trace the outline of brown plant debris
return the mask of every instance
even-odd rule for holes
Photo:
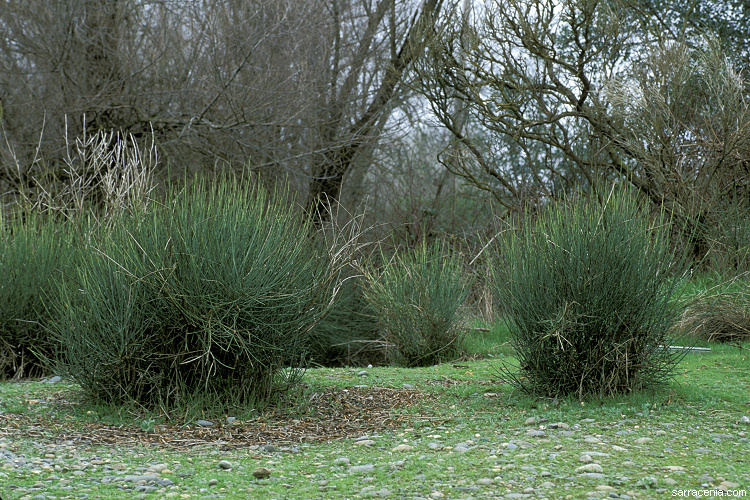
[[[718,296],[710,297],[697,301],[686,309],[676,327],[685,334],[710,341],[719,342],[741,342],[750,339],[750,301],[745,293],[725,293]]]
[[[366,388],[329,388],[307,395],[303,408],[291,411],[277,410],[250,420],[236,421],[212,427],[165,425],[155,425],[153,431],[147,433],[136,424],[115,426],[96,422],[66,422],[57,417],[10,413],[0,415],[0,437],[42,439],[56,442],[73,441],[91,445],[156,445],[180,450],[204,445],[214,446],[222,449],[239,448],[270,443],[283,446],[306,442],[335,441],[373,434],[388,430],[420,417],[414,414],[406,415],[404,411],[434,397],[415,390],[370,387]],[[67,405],[72,403],[61,399],[49,403]]]

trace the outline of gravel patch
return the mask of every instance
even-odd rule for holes
[[[697,489],[732,490],[748,483],[748,472],[732,477],[719,477],[711,466],[701,471],[698,458],[723,459],[728,443],[741,454],[750,451],[746,432],[750,429],[739,417],[736,424],[713,429],[629,420],[603,422],[587,419],[577,422],[557,422],[552,424],[536,419],[516,428],[494,429],[486,433],[461,427],[438,426],[408,433],[361,436],[347,441],[344,448],[328,458],[316,452],[315,446],[259,446],[249,449],[260,456],[273,458],[273,467],[263,468],[258,461],[238,459],[216,449],[195,454],[203,467],[213,462],[212,477],[196,486],[194,481],[188,486],[185,464],[140,461],[137,453],[120,449],[91,448],[77,441],[26,443],[21,451],[6,438],[0,439],[0,483],[12,498],[92,498],[115,491],[136,498],[188,498],[185,496],[235,498],[235,493],[221,487],[235,474],[255,478],[256,484],[279,484],[292,491],[302,483],[313,485],[322,498],[458,498],[462,499],[479,498],[562,498],[574,492],[573,498],[579,498],[581,489],[588,492],[585,498],[642,499],[669,496],[674,489]],[[309,456],[315,468],[312,472],[286,470],[285,459]],[[39,480],[29,486],[15,485],[11,477],[34,475]],[[378,452],[381,459],[360,463],[357,459],[360,452]],[[688,436],[693,447],[680,445]]]

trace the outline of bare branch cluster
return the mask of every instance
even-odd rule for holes
[[[642,11],[617,0],[492,0],[469,26],[455,10],[433,33],[433,41],[419,67],[419,89],[426,97],[437,120],[451,132],[458,147],[448,148],[442,158],[448,168],[474,185],[489,192],[507,208],[515,210],[542,197],[553,198],[577,188],[598,195],[601,185],[619,181],[634,187],[654,203],[662,205],[686,224],[689,232],[702,232],[713,214],[730,203],[750,201],[750,108],[748,104],[748,82],[734,69],[715,40],[706,37],[701,47],[666,37]],[[454,105],[455,100],[463,101],[469,114],[467,126],[461,129]]]
[[[100,131],[114,131],[144,143],[154,138],[163,165],[173,175],[211,170],[224,165],[246,169],[270,183],[288,179],[304,192],[310,189],[310,206],[322,197],[338,198],[343,176],[364,148],[382,133],[405,68],[412,62],[422,26],[440,8],[441,0],[427,0],[424,4],[386,0],[265,1],[205,0],[59,0],[0,1],[0,99],[3,111],[0,120],[7,147],[0,174],[9,183],[8,165],[17,161],[26,168],[25,175],[38,175],[31,168],[35,158],[43,158],[50,168],[64,169],[66,137],[92,137]]]

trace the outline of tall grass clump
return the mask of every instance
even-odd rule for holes
[[[464,305],[470,290],[470,281],[463,272],[459,257],[450,254],[444,246],[439,244],[422,244],[411,253],[403,255],[398,254],[388,262],[379,274],[372,269],[364,271],[367,281],[365,295],[384,331],[384,338],[394,349],[394,361],[408,367],[433,365],[457,356],[461,351],[465,330],[463,319]]]
[[[46,361],[55,357],[57,344],[47,328],[49,319],[48,308],[49,300],[54,300],[54,295],[48,293],[74,263],[75,255],[71,235],[67,227],[50,218],[44,218],[36,212],[31,212],[22,217],[19,213],[0,220],[0,379],[41,376],[46,373],[48,368]]]
[[[317,220],[328,221],[318,228],[316,240],[321,249],[329,254],[332,260],[341,263],[337,268],[337,288],[336,299],[327,310],[321,321],[314,327],[309,340],[309,355],[311,363],[316,366],[344,366],[378,364],[384,364],[383,343],[374,312],[364,297],[365,276],[358,272],[363,258],[367,260],[370,244],[362,241],[362,237],[373,228],[363,228],[364,214],[354,215],[348,212],[338,203],[333,207],[328,203],[324,203],[321,208],[328,213],[317,214]]]
[[[662,217],[652,222],[647,211],[639,208],[634,197],[627,194],[611,194],[602,206],[593,198],[584,198],[568,205],[553,205],[533,223],[516,232],[509,231],[500,244],[502,255],[495,265],[496,294],[512,336],[521,372],[501,371],[518,387],[526,392],[550,396],[577,395],[580,399],[587,395],[606,396],[634,391],[666,382],[681,356],[664,347],[672,342],[670,328],[679,316],[675,301],[670,300],[679,278],[674,274],[676,258],[669,250],[667,222]]]
[[[145,406],[177,407],[201,400],[208,405],[250,405],[268,400],[274,393],[298,382],[303,366],[309,333],[331,302],[335,288],[335,273],[328,255],[311,243],[308,227],[259,188],[247,188],[237,181],[220,181],[211,186],[199,181],[184,192],[171,191],[168,205],[151,204],[142,215],[121,219],[91,250],[91,256],[80,266],[75,278],[61,288],[62,300],[57,310],[56,332],[64,348],[62,365],[90,396],[108,402],[136,402]]]

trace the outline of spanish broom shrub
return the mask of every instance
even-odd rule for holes
[[[456,357],[461,351],[465,333],[463,321],[464,305],[470,290],[470,281],[463,272],[459,258],[449,254],[441,244],[428,245],[422,244],[410,254],[397,255],[387,263],[380,274],[371,269],[364,272],[367,280],[365,295],[384,331],[384,338],[393,348],[393,361],[404,366],[429,366]]]
[[[309,354],[312,364],[323,366],[365,366],[369,364],[382,364],[386,363],[384,343],[375,312],[364,297],[364,277],[349,272],[343,279],[337,294],[337,298],[325,316],[313,330],[310,339],[310,350]]]
[[[57,351],[57,343],[47,328],[48,316],[47,300],[54,300],[54,296],[48,294],[54,285],[73,264],[75,251],[71,244],[72,239],[67,227],[50,218],[44,218],[36,212],[29,212],[23,219],[20,215],[10,217],[0,225],[0,379],[9,378],[34,377],[45,374],[48,370],[47,361],[53,358]]]
[[[260,189],[245,189],[239,182],[223,181],[211,187],[201,181],[182,193],[172,192],[166,205],[151,204],[144,214],[121,219],[91,249],[89,258],[82,262],[74,279],[62,285],[55,330],[64,348],[62,362],[68,372],[90,396],[106,402],[135,402],[148,407],[182,405],[191,400],[229,405],[250,405],[266,401],[276,392],[296,383],[302,371],[309,333],[331,302],[335,276],[327,255],[311,244],[309,229],[291,212],[282,208]]]
[[[515,385],[526,392],[548,396],[585,395],[609,396],[654,386],[667,381],[680,356],[666,348],[673,340],[670,328],[679,316],[676,303],[670,299],[679,278],[673,272],[676,259],[669,249],[668,233],[664,219],[651,220],[647,211],[640,209],[635,199],[627,194],[612,194],[602,206],[592,198],[582,199],[573,204],[553,206],[535,222],[516,232],[509,231],[500,246],[503,259],[497,259],[495,267],[495,289],[502,313],[511,333],[521,372],[507,368],[500,369]]]

